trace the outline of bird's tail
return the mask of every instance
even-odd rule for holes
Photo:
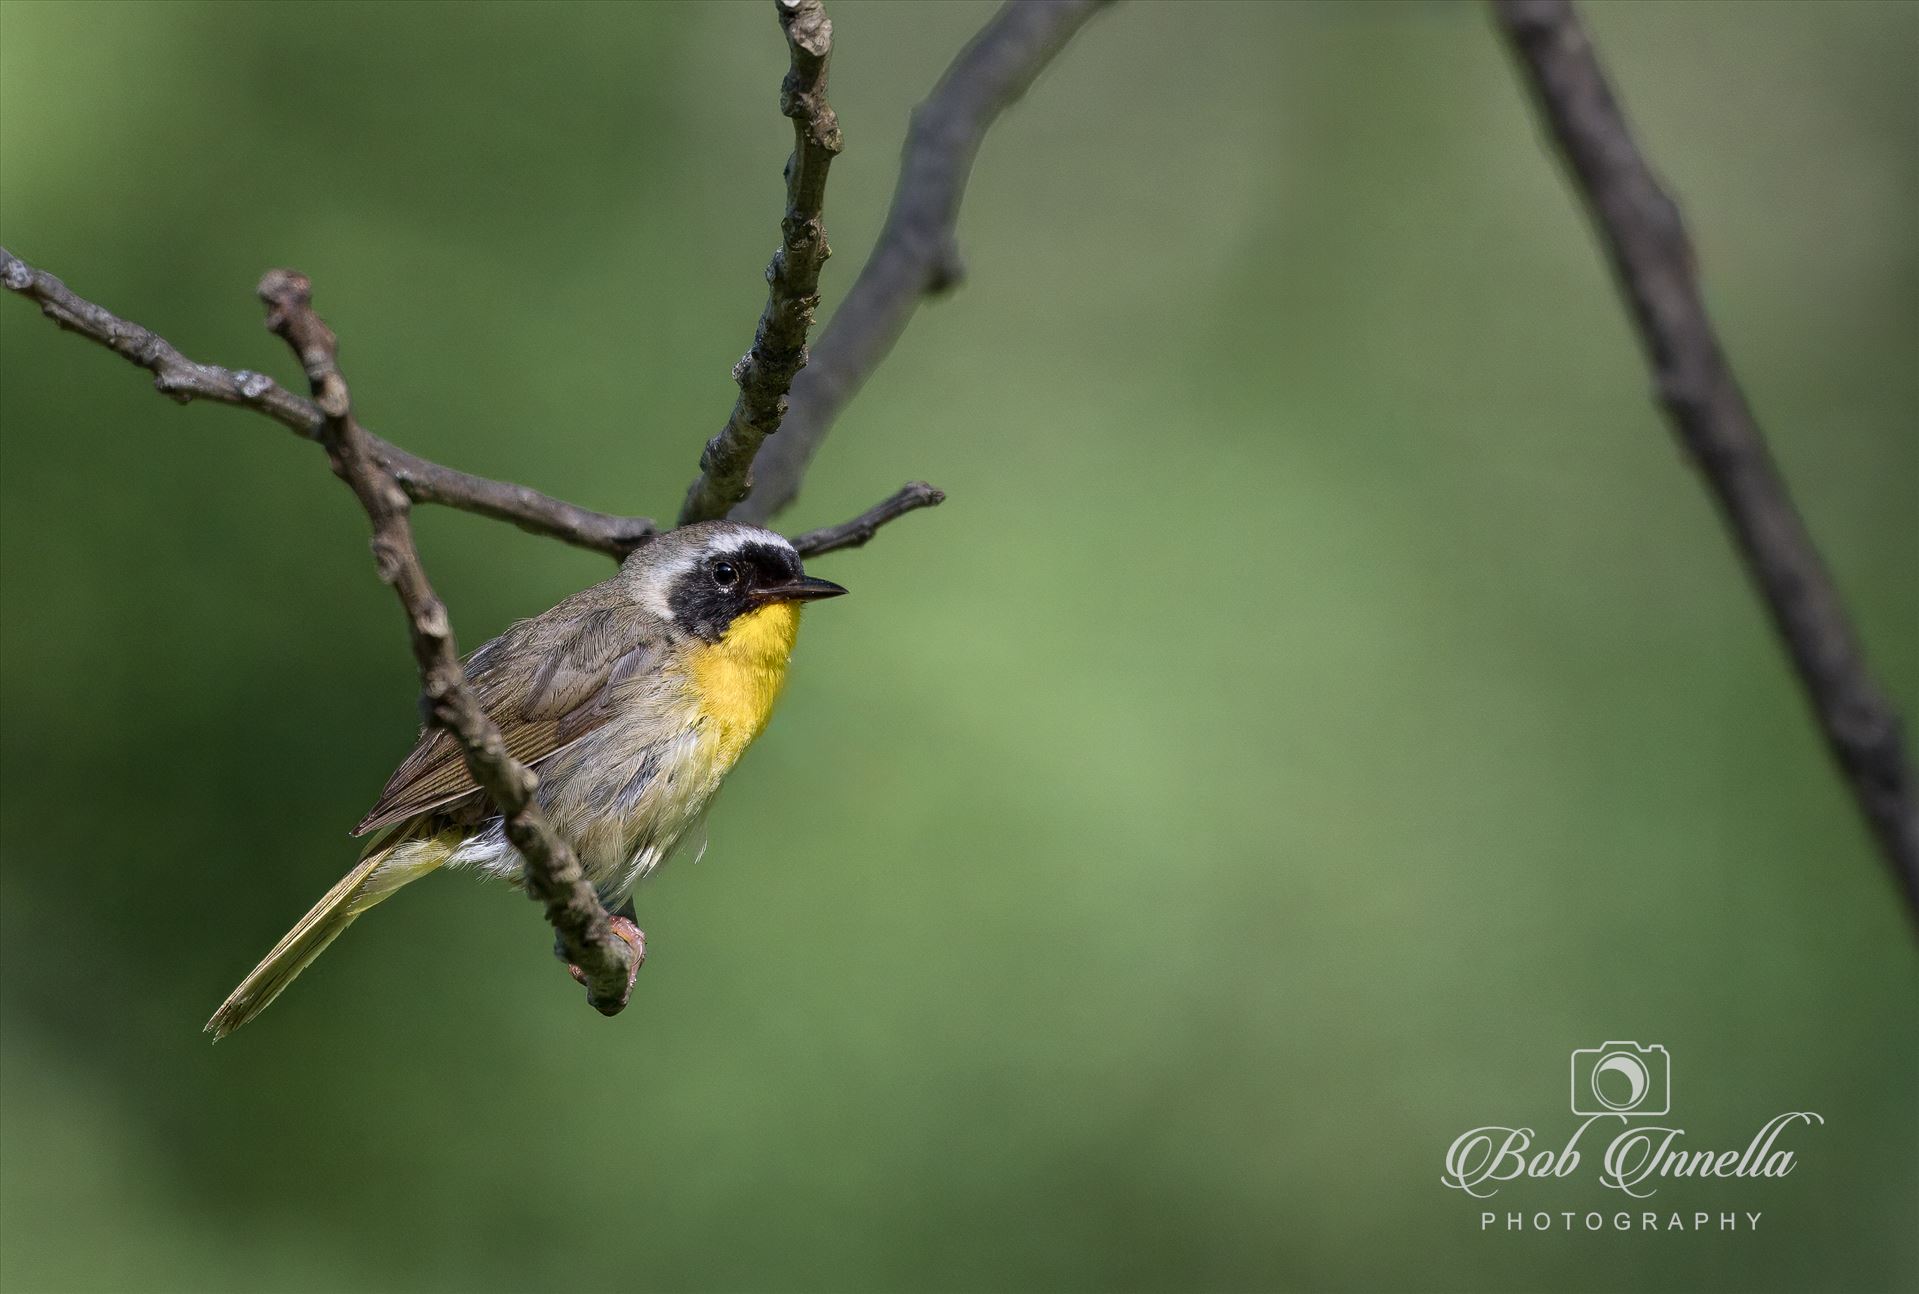
[[[219,1040],[257,1016],[360,915],[404,886],[446,863],[458,842],[457,832],[426,838],[401,838],[403,827],[374,842],[353,870],[343,877],[279,942],[229,996],[203,1028]]]

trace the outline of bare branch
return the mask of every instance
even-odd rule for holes
[[[781,427],[794,377],[808,361],[806,341],[814,320],[821,268],[830,254],[822,218],[824,190],[830,164],[843,146],[836,116],[825,98],[833,28],[819,0],[776,0],[776,10],[790,50],[790,68],[781,86],[780,111],[794,122],[795,148],[786,166],[787,204],[782,224],[782,241],[767,270],[769,296],[750,349],[733,370],[740,394],[724,429],[706,445],[700,460],[701,472],[688,491],[679,519],[682,524],[721,518],[751,490],[750,471],[761,444]]]
[[[1494,0],[1494,13],[1592,220],[1631,313],[1671,427],[1705,480],[1794,666],[1831,753],[1915,913],[1919,915],[1919,816],[1897,713],[1869,672],[1841,599],[1806,530],[1721,348],[1699,290],[1693,252],[1678,211],[1635,143],[1589,38],[1568,0]]]
[[[164,338],[76,294],[56,276],[32,267],[0,246],[0,284],[40,304],[43,313],[63,328],[98,342],[155,375],[155,389],[183,403],[200,400],[260,411],[306,439],[323,443],[326,417],[314,401],[289,391],[266,375],[246,370],[234,370],[190,360]],[[621,559],[659,532],[652,520],[595,512],[517,484],[470,475],[413,454],[362,429],[360,433],[381,465],[400,485],[411,502],[438,504],[513,523],[522,529]],[[944,494],[918,482],[856,519],[800,537],[802,541],[839,532],[860,537],[810,551],[820,552],[863,544],[877,527],[905,513],[943,501]],[[906,494],[922,490],[906,503]]]
[[[873,538],[881,526],[912,511],[941,504],[946,497],[943,492],[924,482],[910,482],[890,497],[847,522],[806,532],[792,539],[795,549],[804,557],[812,557],[843,549],[860,547]]]
[[[410,497],[379,458],[370,439],[354,418],[348,387],[337,365],[337,338],[312,309],[309,280],[299,273],[274,269],[261,280],[259,294],[269,307],[267,327],[287,341],[301,360],[322,419],[317,435],[337,473],[352,489],[373,523],[373,550],[381,580],[393,586],[407,614],[423,690],[423,710],[430,724],[449,732],[459,744],[468,771],[504,819],[505,832],[523,860],[526,889],[541,903],[570,960],[585,973],[591,1006],[611,1016],[628,1002],[639,952],[617,936],[573,852],[544,819],[533,798],[537,776],[510,756],[497,728],[481,708],[464,677],[446,610],[427,580],[410,531]]]
[[[289,391],[267,376],[247,370],[233,370],[188,359],[166,339],[79,296],[54,275],[34,268],[0,247],[0,285],[38,303],[43,313],[63,328],[94,340],[155,375],[155,389],[181,403],[199,400],[258,410],[307,440],[322,441],[325,417],[315,402]],[[621,559],[658,531],[652,520],[597,513],[517,484],[467,474],[420,457],[361,430],[371,453],[414,502],[438,504],[512,523],[528,531]]]
[[[1005,109],[1020,98],[1049,63],[1106,0],[1009,0],[955,59],[929,97],[914,112],[887,221],[872,254],[812,350],[811,361],[793,383],[790,407],[777,435],[759,456],[752,493],[731,513],[737,519],[763,524],[793,501],[812,458],[838,416],[893,347],[923,298],[949,290],[962,276],[955,232],[961,203],[983,137]]]

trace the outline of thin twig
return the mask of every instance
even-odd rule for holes
[[[1653,371],[1658,396],[1675,434],[1703,476],[1788,654],[1836,762],[1915,914],[1919,916],[1919,812],[1896,712],[1871,674],[1842,601],[1793,502],[1722,350],[1700,293],[1693,252],[1678,211],[1636,144],[1588,36],[1568,0],[1494,0],[1493,10],[1599,235]]]
[[[289,391],[265,375],[247,370],[233,370],[188,359],[163,337],[76,294],[53,274],[34,268],[0,247],[0,284],[40,304],[43,314],[62,328],[93,340],[155,374],[155,389],[185,404],[198,399],[261,412],[306,439],[321,442],[326,418],[314,401]],[[512,523],[524,530],[620,559],[659,533],[652,520],[595,512],[514,483],[474,476],[419,457],[362,429],[361,433],[378,462],[400,484],[411,502],[437,504]],[[857,528],[878,508],[844,525]],[[914,509],[907,508],[888,513],[884,521]],[[940,500],[931,498],[912,507],[928,506]]]
[[[819,0],[776,0],[776,10],[790,50],[790,68],[781,86],[780,111],[793,121],[795,146],[786,168],[787,204],[782,223],[782,241],[766,271],[770,292],[751,347],[732,372],[740,392],[726,426],[704,447],[700,474],[689,488],[679,519],[681,524],[721,518],[750,491],[753,460],[764,440],[779,430],[794,377],[808,361],[807,338],[819,300],[818,283],[822,266],[830,254],[821,213],[829,167],[843,145],[837,119],[825,96],[833,28]]]
[[[811,530],[793,538],[794,547],[804,557],[812,557],[843,549],[860,547],[873,538],[880,527],[911,511],[940,504],[945,500],[945,493],[924,482],[910,482],[894,494],[857,517],[838,525]]]
[[[348,388],[337,364],[337,338],[312,309],[309,279],[295,272],[274,269],[261,280],[258,293],[269,308],[267,327],[288,342],[304,366],[322,421],[318,434],[336,473],[350,486],[372,522],[374,555],[381,580],[393,586],[405,610],[423,690],[422,709],[430,725],[445,730],[459,743],[467,770],[503,818],[506,835],[523,860],[526,889],[542,904],[571,961],[586,975],[590,1004],[606,1015],[624,1008],[631,988],[635,951],[614,933],[593,888],[569,846],[551,829],[533,798],[537,777],[509,755],[499,732],[478,703],[463,674],[446,610],[428,582],[411,534],[409,495],[381,461],[354,415]]]
[[[181,403],[199,400],[258,410],[307,440],[321,441],[325,419],[319,406],[259,373],[204,364],[188,359],[166,339],[77,295],[53,274],[34,268],[0,247],[0,285],[37,302],[45,315],[63,328],[94,340],[155,375],[155,389]],[[443,505],[512,523],[529,531],[620,559],[658,531],[652,520],[593,512],[518,484],[471,475],[420,457],[363,431],[371,453],[414,502]]]
[[[889,216],[871,256],[813,347],[809,364],[793,383],[790,405],[779,432],[758,455],[752,492],[731,514],[738,519],[763,524],[793,501],[812,458],[838,416],[893,347],[922,300],[953,288],[963,275],[955,237],[959,210],[976,156],[986,134],[1004,110],[1023,95],[1050,62],[1106,0],[1009,0],[953,61],[929,97],[914,111]]]

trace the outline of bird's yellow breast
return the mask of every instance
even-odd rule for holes
[[[699,714],[717,746],[713,753],[721,769],[729,767],[764,728],[783,686],[798,629],[800,610],[798,603],[780,602],[761,607],[736,617],[719,642],[697,648],[690,663],[693,689]]]

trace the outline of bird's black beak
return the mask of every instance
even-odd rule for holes
[[[762,601],[813,601],[845,595],[849,590],[833,582],[812,577],[804,577],[782,584],[764,587],[756,591]]]

